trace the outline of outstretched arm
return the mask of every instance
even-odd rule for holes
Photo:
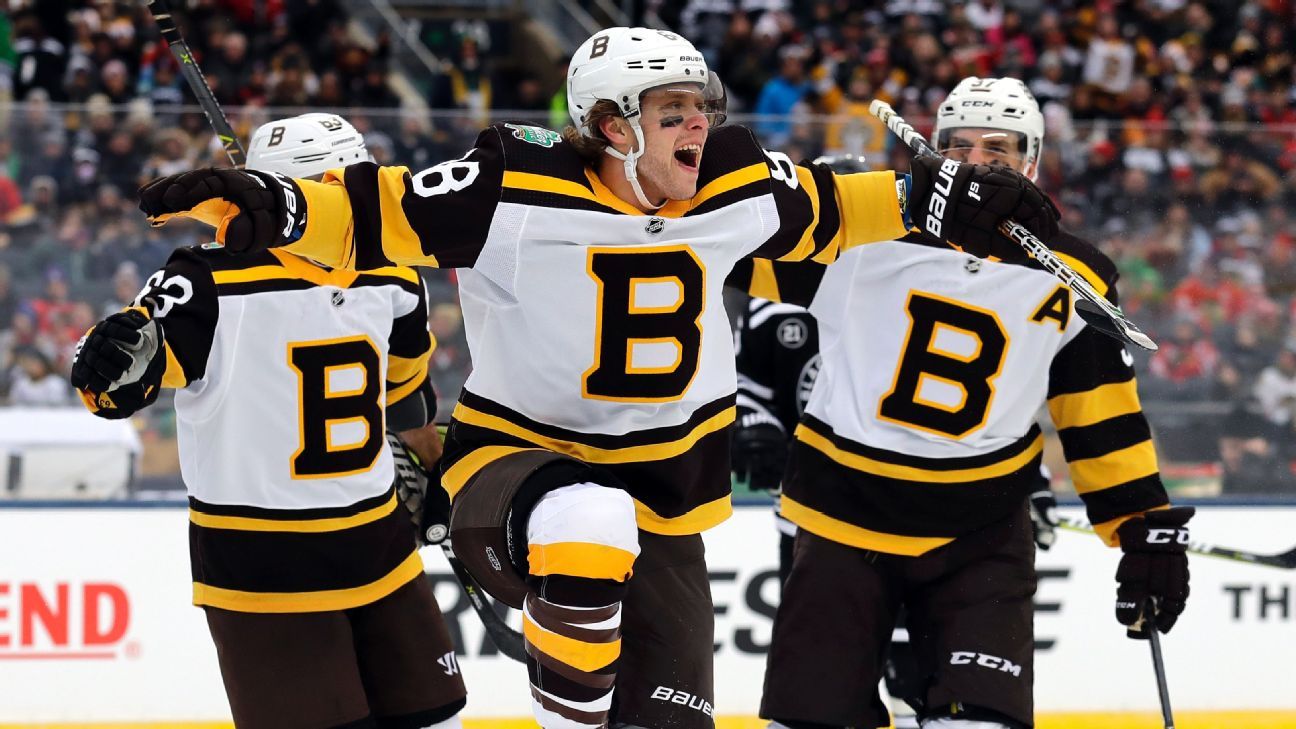
[[[444,267],[472,267],[487,237],[500,195],[504,170],[503,153],[497,129],[485,129],[474,148],[461,159],[444,162],[415,174],[405,167],[383,167],[366,162],[328,172],[320,183],[251,170],[203,169],[161,178],[140,189],[140,207],[155,226],[177,216],[191,217],[216,227],[216,240],[236,254],[281,247],[334,268],[368,270],[396,264]]]

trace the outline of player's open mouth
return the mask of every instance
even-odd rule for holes
[[[674,157],[681,166],[691,171],[696,172],[701,159],[702,147],[700,144],[689,144],[676,149],[674,153]]]

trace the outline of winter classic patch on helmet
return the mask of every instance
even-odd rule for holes
[[[513,136],[522,141],[551,149],[556,143],[563,141],[560,133],[540,127],[527,125],[516,125],[506,122],[505,127],[513,130]]]

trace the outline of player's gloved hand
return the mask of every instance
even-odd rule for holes
[[[305,228],[305,207],[300,189],[291,179],[278,174],[236,169],[206,168],[155,179],[140,189],[140,208],[155,227],[176,216],[192,217],[217,227],[215,239],[233,253],[248,253],[289,244],[301,237]]]
[[[1189,572],[1186,552],[1189,542],[1189,533],[1186,524],[1196,511],[1193,507],[1176,507],[1171,509],[1151,511],[1123,523],[1117,530],[1123,554],[1116,573],[1117,588],[1116,615],[1119,622],[1127,626],[1129,638],[1147,638],[1149,622],[1162,633],[1168,632],[1184,609],[1189,592]]]
[[[88,408],[97,415],[110,419],[125,418],[156,400],[165,364],[163,332],[158,322],[134,309],[109,316],[84,335],[75,347],[69,380],[81,394]]]
[[[732,470],[738,480],[747,482],[752,490],[778,491],[787,461],[788,448],[787,435],[778,425],[766,421],[753,424],[736,427],[733,432],[731,447]]]
[[[917,156],[911,162],[911,186],[907,211],[911,221],[925,232],[959,247],[972,255],[1019,262],[1028,256],[1020,246],[998,232],[998,225],[1008,217],[1021,224],[1042,241],[1048,244],[1057,234],[1059,213],[1049,197],[1024,176],[1007,168],[956,162],[946,158]]]
[[[1046,551],[1056,542],[1056,532],[1059,522],[1057,512],[1057,499],[1051,490],[1046,488],[1031,494],[1030,499],[1030,514],[1034,540],[1040,550]]]
[[[421,545],[438,544],[448,536],[449,515],[449,496],[440,485],[439,470],[436,462],[429,468],[425,468],[415,451],[409,447],[399,434],[388,431],[387,436],[395,467],[395,483],[398,499],[410,513],[415,528],[417,541]]]

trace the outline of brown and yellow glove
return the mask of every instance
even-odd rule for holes
[[[234,253],[249,253],[290,244],[300,238],[305,231],[306,217],[304,198],[298,185],[290,178],[278,174],[234,169],[206,168],[160,178],[141,188],[139,206],[154,226],[161,226],[174,217],[190,217],[217,227],[216,240]]]

